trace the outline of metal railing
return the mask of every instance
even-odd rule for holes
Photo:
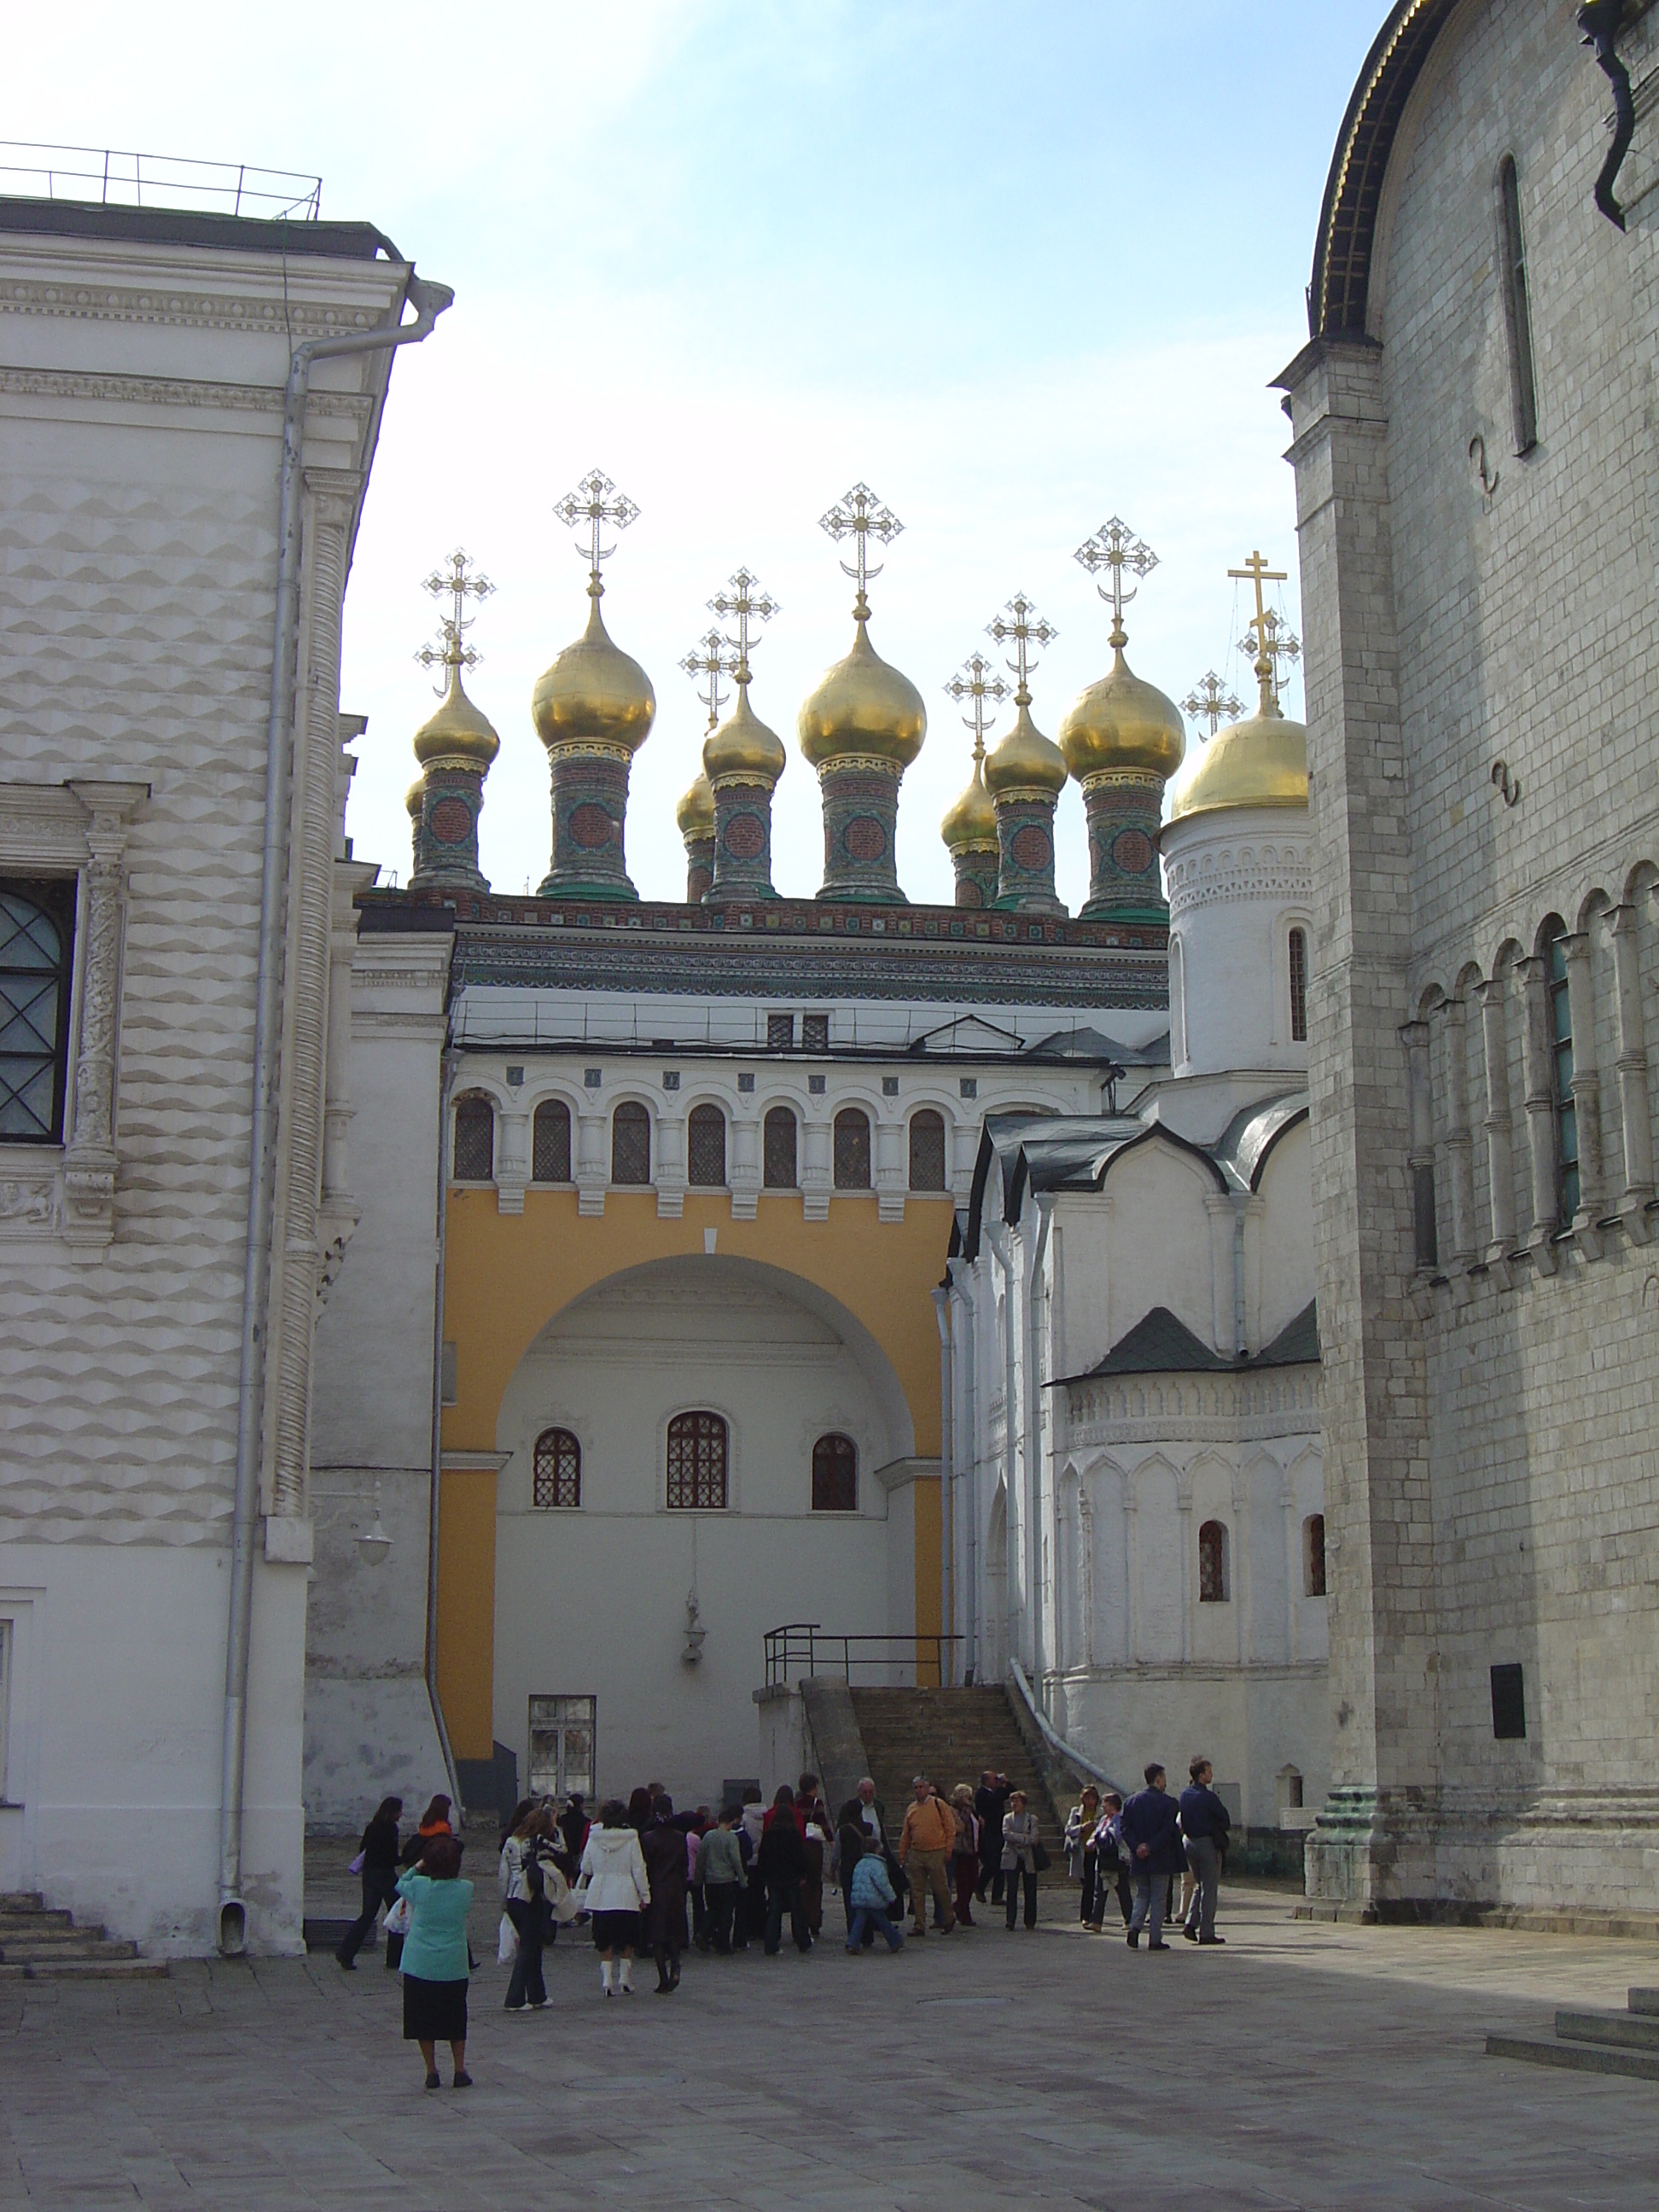
[[[877,1675],[887,1686],[936,1686],[945,1681],[945,1656],[946,1649],[963,1642],[962,1636],[928,1634],[831,1634],[814,1622],[783,1624],[764,1633],[767,1688],[784,1686],[802,1677],[838,1673],[851,1686],[856,1670],[866,1681]]]
[[[239,164],[120,150],[0,141],[0,194],[101,204],[216,212],[267,220],[287,218],[313,222],[319,218],[321,178]]]

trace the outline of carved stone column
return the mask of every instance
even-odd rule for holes
[[[604,1214],[609,1176],[608,1118],[603,1111],[592,1111],[578,1115],[575,1176],[579,1193],[578,1209],[580,1216],[599,1217]]]
[[[874,1129],[874,1184],[878,1196],[878,1220],[900,1222],[904,1217],[908,1176],[905,1157],[905,1127],[902,1122],[878,1121]]]
[[[1624,1187],[1620,1206],[1626,1231],[1636,1243],[1647,1243],[1650,1235],[1646,1209],[1655,1195],[1648,1060],[1639,967],[1639,947],[1636,909],[1626,903],[1612,908],[1607,920],[1615,967],[1619,1043],[1617,1066],[1623,1133]]]
[[[1533,1223],[1527,1246],[1540,1273],[1553,1274],[1557,1264],[1553,1241],[1558,1221],[1557,1150],[1553,1059],[1550,1036],[1546,963],[1534,954],[1516,962],[1524,1010],[1526,1101],[1531,1168]]]
[[[1501,974],[1476,986],[1481,1012],[1487,1110],[1485,1120],[1492,1237],[1486,1255],[1489,1267],[1506,1266],[1516,1241],[1516,1223],[1506,1018],[1508,980]]]
[[[1563,939],[1572,1036],[1573,1073],[1571,1082],[1578,1151],[1579,1205],[1571,1224],[1586,1258],[1598,1257],[1601,1250],[1600,1221],[1604,1210],[1605,1184],[1601,1116],[1601,1085],[1597,1058],[1595,1012],[1589,933],[1569,933]]]
[[[114,1143],[114,1093],[118,1025],[119,973],[126,883],[125,856],[130,817],[149,795],[149,786],[76,781],[69,787],[91,816],[87,830],[88,860],[83,872],[82,927],[86,939],[81,975],[79,1042],[75,1069],[74,1119],[64,1154],[60,1234],[77,1255],[94,1256],[113,1241],[116,1163]]]
[[[530,1117],[526,1112],[502,1109],[498,1115],[495,1175],[498,1214],[522,1214],[532,1163]]]
[[[831,1154],[832,1133],[830,1124],[825,1120],[805,1119],[800,1124],[801,1155],[799,1170],[804,1218],[807,1220],[827,1220],[832,1189]]]
[[[1409,1094],[1411,1146],[1409,1156],[1413,1196],[1414,1269],[1419,1277],[1433,1273],[1439,1265],[1435,1185],[1432,1100],[1430,1060],[1430,1031],[1428,1024],[1419,1021],[1402,1024],[1400,1034],[1407,1053]]]
[[[756,1219],[762,1174],[761,1125],[757,1115],[752,1111],[734,1115],[730,1125],[732,1151],[728,1166],[728,1182],[731,1193],[731,1213],[733,1219]]]
[[[1445,1160],[1452,1214],[1453,1262],[1460,1271],[1467,1271],[1476,1257],[1473,1170],[1473,1144],[1468,1103],[1466,1012],[1461,997],[1445,1000],[1440,1009],[1444,1079],[1441,1143]]]

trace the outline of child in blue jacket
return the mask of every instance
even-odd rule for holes
[[[846,1948],[849,1953],[860,1953],[866,1925],[884,1935],[890,1952],[901,1948],[904,1939],[901,1924],[888,1917],[888,1910],[896,1900],[878,1838],[869,1837],[864,1844],[862,1855],[853,1872],[849,1900],[852,1912]]]

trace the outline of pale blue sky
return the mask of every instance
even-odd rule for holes
[[[823,859],[815,781],[793,747],[799,700],[850,640],[850,591],[816,519],[855,478],[866,479],[907,523],[873,591],[872,641],[923,690],[931,731],[901,799],[900,878],[913,898],[949,897],[938,817],[965,780],[969,740],[940,687],[1018,587],[1060,629],[1034,682],[1036,720],[1052,733],[1071,694],[1108,666],[1107,619],[1072,549],[1118,511],[1161,553],[1130,620],[1132,664],[1177,699],[1212,664],[1248,692],[1227,570],[1255,544],[1295,574],[1285,423],[1267,381],[1300,345],[1313,230],[1334,134],[1384,0],[1150,9],[1112,0],[993,7],[647,0],[596,7],[366,8],[346,3],[303,19],[204,7],[35,10],[14,27],[5,135],[242,160],[322,173],[325,214],[374,220],[458,298],[431,342],[399,359],[348,604],[344,704],[371,716],[350,821],[358,851],[406,874],[409,739],[432,702],[412,653],[433,626],[419,579],[463,542],[499,585],[473,635],[485,659],[470,688],[502,735],[483,822],[485,869],[507,890],[538,878],[548,852],[545,764],[526,711],[534,678],[584,621],[583,572],[550,507],[595,463],[642,508],[610,570],[606,618],[656,684],[659,720],[635,766],[628,856],[643,894],[684,895],[673,801],[696,771],[702,714],[678,660],[707,624],[704,600],[745,561],[784,605],[756,657],[755,705],[793,753],[778,795],[775,880],[787,892],[815,890]],[[1061,804],[1060,883],[1074,907],[1087,879],[1076,789]]]

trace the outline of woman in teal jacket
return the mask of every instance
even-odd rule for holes
[[[411,1918],[401,1959],[404,1988],[404,2039],[417,2041],[426,2068],[425,2087],[429,2090],[441,2087],[434,2057],[438,2040],[450,2042],[454,2064],[453,2086],[459,2088],[472,2086],[465,2065],[469,1964],[466,1929],[474,1884],[459,1878],[462,1847],[452,1835],[433,1838],[418,1865],[398,1879],[398,1892],[410,1901]]]

